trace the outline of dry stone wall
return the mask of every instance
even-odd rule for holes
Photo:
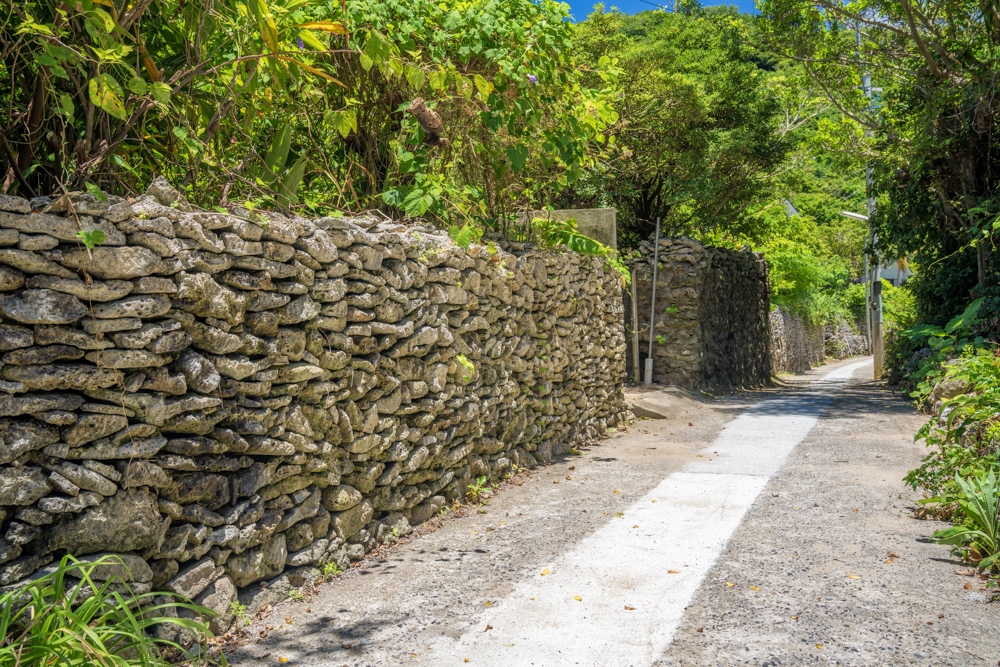
[[[531,468],[619,423],[623,415],[624,339],[620,278],[598,259],[510,244],[461,250],[442,233],[369,217],[308,220],[270,213],[194,211],[161,179],[136,201],[85,195],[51,201],[0,196],[0,586],[15,584],[66,553],[82,556],[110,551],[121,555],[138,590],[173,589],[223,613],[215,629],[225,629],[236,595],[252,603],[260,582],[332,561],[344,567],[378,545],[392,542],[461,494],[474,477],[500,478],[516,466]],[[89,251],[76,238],[79,230],[103,230],[104,242]]]
[[[808,325],[802,317],[779,308],[770,312],[772,344],[771,350],[774,373],[801,373],[816,365],[822,364],[825,357],[825,345],[823,328]]]
[[[770,381],[771,360],[768,312],[769,296],[767,265],[760,254],[705,246],[688,237],[660,238],[659,264],[653,333],[654,378],[657,382],[693,388],[728,388],[760,386]],[[640,337],[640,356],[645,357],[648,343],[653,266],[653,242],[644,242],[641,250],[643,259],[635,263],[637,303]]]

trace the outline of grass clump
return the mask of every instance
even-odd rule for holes
[[[0,595],[0,667],[162,667],[173,661],[186,661],[193,665],[203,665],[209,662],[203,645],[212,635],[205,623],[180,616],[182,610],[208,618],[213,613],[171,593],[138,593],[118,575],[98,581],[101,572],[121,571],[125,563],[118,557],[106,556],[91,562],[83,562],[66,555],[56,566],[47,568],[24,584],[8,589]],[[196,639],[190,648],[157,636],[156,627],[172,625]]]

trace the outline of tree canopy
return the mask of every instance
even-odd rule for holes
[[[619,72],[616,106],[619,122],[609,130],[619,141],[602,166],[576,193],[579,200],[600,199],[617,206],[626,231],[638,238],[649,236],[659,216],[666,233],[709,233],[722,230],[733,236],[752,236],[756,232],[753,213],[772,194],[773,184],[790,144],[778,130],[782,111],[776,97],[768,91],[767,72],[745,39],[749,21],[729,8],[707,10],[694,5],[681,12],[651,11],[629,16],[599,6],[577,29],[577,47],[586,63],[610,57]]]

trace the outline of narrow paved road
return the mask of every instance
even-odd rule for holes
[[[539,470],[501,492],[477,512],[443,522],[435,532],[424,526],[414,538],[326,585],[310,600],[285,603],[251,630],[256,635],[269,624],[268,635],[230,656],[235,664],[346,665],[662,666],[783,665],[995,665],[1000,659],[999,614],[978,581],[957,575],[947,549],[926,540],[941,524],[911,519],[914,496],[899,480],[925,453],[911,438],[923,420],[901,400],[870,383],[870,363],[852,360],[812,371],[781,388],[703,402],[674,396],[672,418],[640,421],[585,453]]]

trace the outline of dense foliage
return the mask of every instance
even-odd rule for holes
[[[914,1],[766,0],[761,4],[763,37],[771,49],[799,61],[856,129],[842,133],[844,147],[870,159],[874,167],[878,245],[884,257],[913,256],[919,277],[913,286],[921,319],[937,324],[945,323],[976,296],[989,297],[983,309],[987,325],[995,316],[994,281],[991,265],[994,226],[1000,213],[998,155],[992,150],[997,134],[997,70],[1000,65],[1000,15],[980,3],[957,0]],[[862,72],[871,73],[878,90],[870,101],[862,90]],[[860,127],[869,131],[867,139],[859,134]]]
[[[233,202],[344,211],[387,206],[394,212],[446,221],[479,217],[495,224],[516,210],[534,207],[578,177],[600,150],[605,125],[617,119],[600,88],[614,76],[598,62],[587,74],[596,87],[582,86],[583,71],[573,59],[566,5],[548,0],[491,0],[430,2],[426,0],[139,0],[84,0],[71,6],[46,0],[3,1],[0,25],[0,99],[8,111],[0,145],[0,168],[7,178],[2,190],[30,195],[46,194],[91,183],[122,193],[140,189],[158,172],[185,186],[192,201],[208,206]],[[407,108],[420,97],[443,124],[442,137],[430,137]]]

